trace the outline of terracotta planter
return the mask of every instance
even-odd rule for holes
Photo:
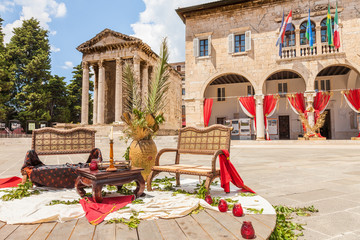
[[[142,176],[146,182],[147,178],[151,171],[152,166],[156,165],[155,164],[155,159],[157,152],[157,148],[155,142],[151,139],[149,140],[133,141],[130,146],[129,157],[131,162],[131,166],[144,168],[144,171],[142,171]]]

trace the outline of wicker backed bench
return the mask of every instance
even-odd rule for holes
[[[219,154],[222,154],[223,149],[230,151],[230,138],[232,127],[228,127],[221,125],[211,125],[213,126],[201,129],[190,127],[179,129],[178,145],[176,149],[163,149],[159,151],[156,157],[155,164],[147,180],[147,190],[152,191],[151,182],[154,177],[161,172],[176,173],[176,185],[180,186],[180,174],[184,174],[202,176],[206,177],[205,187],[209,191],[210,184],[215,178],[220,177],[220,170],[216,168],[216,160]],[[212,155],[212,161],[210,166],[180,164],[180,154]],[[159,165],[159,162],[161,155],[166,152],[176,152],[175,164]]]
[[[77,176],[75,172],[76,168],[86,166],[93,158],[97,158],[102,161],[101,151],[95,147],[95,136],[96,130],[85,128],[79,128],[81,127],[68,130],[60,130],[52,128],[35,129],[32,134],[32,148],[27,152],[24,164],[21,169],[24,181],[29,177],[36,184],[46,186],[44,183],[48,184],[48,181],[55,182],[53,187],[59,187],[63,185],[51,179],[55,177],[65,185],[71,186],[73,181],[75,182]],[[58,165],[46,165],[41,162],[38,156],[39,155],[81,154],[82,153],[90,153],[86,163]],[[69,179],[61,179],[61,174],[65,174],[70,171]]]

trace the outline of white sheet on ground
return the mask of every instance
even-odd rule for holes
[[[18,200],[8,201],[0,201],[0,220],[10,224],[36,223],[56,221],[61,222],[83,217],[85,214],[80,204],[66,205],[62,204],[52,205],[47,205],[53,200],[71,200],[79,199],[79,197],[74,189],[70,190],[52,190],[41,192],[41,195],[35,195]],[[218,211],[217,207],[212,207],[204,201],[192,196],[187,196],[183,194],[178,194],[174,197],[172,192],[167,192],[154,191],[150,192],[145,192],[146,196],[142,198],[145,204],[129,204],[128,208],[119,210],[108,215],[105,220],[116,218],[124,218],[128,219],[132,215],[132,211],[139,212],[139,219],[175,218],[185,216],[200,205],[206,208]],[[269,202],[259,196],[241,196],[239,191],[236,187],[232,186],[232,191],[228,194],[224,193],[223,189],[219,185],[211,187],[211,196],[215,197],[230,198],[239,202],[243,206],[245,214],[253,214],[253,212],[245,210],[248,208],[263,209],[263,214],[275,214],[275,211]],[[182,179],[180,188],[191,192],[196,188],[196,184],[200,181],[192,179]],[[0,192],[0,196],[4,195],[4,192]],[[111,194],[112,197],[118,194]]]

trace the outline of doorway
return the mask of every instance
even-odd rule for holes
[[[331,139],[331,119],[330,110],[326,109],[328,110],[323,111],[326,113],[325,121],[324,125],[320,128],[320,132],[321,136],[326,137],[326,139]]]
[[[286,140],[290,139],[290,131],[289,116],[287,115],[285,116],[279,116],[279,139],[282,140]]]

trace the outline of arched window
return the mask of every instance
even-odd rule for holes
[[[300,45],[304,45],[309,44],[309,42],[307,38],[306,39],[306,35],[307,21],[304,21],[300,26]],[[315,23],[311,21],[311,26],[313,41],[314,45],[316,42],[316,28]]]
[[[327,24],[327,18],[324,18],[321,22],[321,42],[328,42],[327,35],[327,27],[326,22]],[[332,17],[332,30],[334,33],[334,20]]]
[[[295,28],[293,24],[292,24],[290,28],[291,29],[287,28],[285,33],[284,42],[283,46],[286,47],[295,46]]]

